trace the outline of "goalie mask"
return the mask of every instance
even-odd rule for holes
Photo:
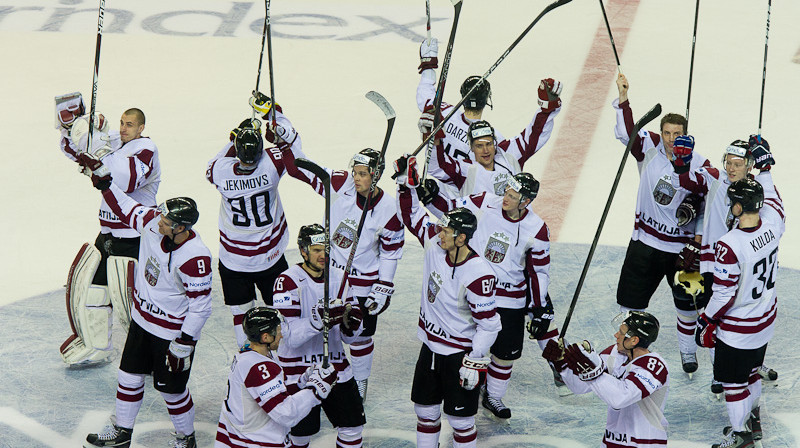
[[[178,197],[164,201],[158,208],[159,212],[165,217],[173,222],[173,229],[179,225],[183,225],[188,230],[199,220],[199,212],[196,203],[193,199],[186,197]]]
[[[452,228],[454,232],[453,237],[455,238],[462,233],[466,235],[466,241],[469,241],[472,237],[477,228],[477,219],[471,211],[463,207],[459,207],[449,211],[440,219],[436,229],[437,233],[443,228]]]
[[[538,194],[540,183],[529,173],[522,172],[515,175],[512,178],[508,179],[507,188],[515,191],[520,194],[520,203],[526,199],[534,200]]]
[[[321,225],[314,223],[314,224],[302,226],[299,231],[297,242],[301,251],[307,252],[310,245],[326,245],[325,230]]]
[[[685,300],[691,303],[695,302],[696,298],[703,294],[704,290],[704,279],[702,274],[698,272],[689,272],[681,270],[675,273],[674,280],[675,288],[673,288],[673,293],[679,299]]]
[[[491,99],[491,89],[488,80],[483,79],[479,87],[471,94],[466,99],[463,106],[468,109],[476,109],[481,110],[488,104],[490,108],[492,108]],[[482,77],[478,76],[470,76],[461,84],[460,91],[462,98],[479,82],[481,81]]]
[[[636,347],[647,348],[657,339],[660,327],[658,320],[650,313],[642,311],[629,311],[622,322],[629,328],[625,335],[626,338],[639,337],[639,342]]]
[[[370,176],[373,178],[373,182],[377,182],[381,175],[385,167],[385,162],[378,151],[371,148],[366,148],[353,156],[351,160],[350,167],[351,171],[356,166],[360,165],[365,166],[368,168]]]
[[[251,127],[242,127],[235,136],[234,143],[237,158],[242,164],[249,165],[256,165],[262,156],[263,150],[263,138],[258,129]]]
[[[736,203],[740,204],[742,208],[742,212],[758,212],[763,205],[764,197],[763,188],[760,183],[753,179],[745,178],[732,183],[728,188],[727,194],[731,205],[731,211]]]
[[[491,137],[493,143],[495,139],[494,129],[486,120],[479,120],[470,124],[468,128],[468,139],[471,147],[475,140],[484,137]]]
[[[244,316],[242,324],[243,331],[249,340],[253,342],[261,343],[261,334],[266,333],[276,337],[277,329],[281,324],[282,319],[280,313],[275,309],[267,307],[256,307],[247,311]]]

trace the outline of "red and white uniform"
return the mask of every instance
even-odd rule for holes
[[[398,192],[398,207],[404,224],[417,238],[424,247],[423,287],[417,333],[418,337],[432,352],[442,355],[449,355],[464,351],[479,357],[487,355],[501,327],[499,316],[496,312],[495,291],[496,278],[487,262],[473,251],[472,255],[455,267],[449,259],[447,252],[440,247],[440,239],[425,210],[420,207],[415,189],[400,188]]]
[[[441,128],[445,135],[441,147],[434,147],[432,151],[443,151],[456,160],[471,160],[472,153],[468,138],[468,126],[476,120],[467,118],[462,109],[461,113],[457,113]],[[426,108],[433,106],[436,90],[436,72],[432,69],[426,69],[422,75],[417,89],[416,98],[419,110],[423,112]],[[445,175],[438,166],[431,165],[428,172],[431,176],[440,180],[446,180]],[[443,101],[440,108],[442,118],[446,117],[452,110],[453,106]],[[495,128],[495,140],[497,144],[505,139]],[[436,158],[435,152],[430,158]]]
[[[667,446],[667,431],[668,423],[664,415],[664,411],[669,388],[669,374],[667,364],[659,354],[653,352],[637,357],[629,363],[627,355],[617,352],[616,345],[612,345],[601,352],[600,356],[605,363],[606,371],[594,380],[585,382],[580,380],[569,368],[561,372],[562,377],[569,388],[576,394],[595,392],[608,406],[606,429],[601,446],[611,448],[634,447],[645,448],[662,448]]]
[[[465,207],[474,213],[478,221],[477,229],[470,242],[470,246],[477,248],[480,255],[486,260],[496,276],[495,295],[498,308],[519,309],[526,307],[526,292],[530,291],[533,307],[541,307],[546,305],[546,297],[549,284],[550,250],[549,231],[545,222],[528,207],[520,218],[513,220],[502,210],[503,197],[488,193],[482,193],[446,202],[440,196],[431,203],[430,211],[439,217],[446,211],[458,207]]]
[[[778,267],[778,247],[779,241],[785,230],[785,222],[781,219],[783,214],[782,204],[778,198],[777,202],[765,202],[761,219],[757,227],[745,229],[735,228],[720,238],[716,247],[716,261],[714,267],[713,294],[704,313],[712,319],[720,321],[715,334],[717,338],[732,347],[743,349],[757,349],[768,343],[773,334],[777,312],[777,296],[775,284]]]
[[[141,234],[141,239],[133,293],[132,319],[145,330],[161,339],[174,340],[181,336],[182,332],[199,340],[202,327],[211,314],[212,269],[210,252],[195,231],[189,230],[189,238],[172,250],[168,250],[167,237],[159,233],[158,226],[161,214],[156,209],[137,203],[114,184],[103,192],[103,197],[116,215],[122,217],[122,222]]]
[[[161,173],[157,147],[149,137],[141,137],[130,141],[123,145],[118,131],[111,131],[108,135],[108,144],[113,150],[102,158],[102,162],[111,172],[113,184],[119,188],[137,202],[146,206],[157,206],[156,195],[160,181]],[[103,197],[100,205],[98,216],[101,228],[100,233],[105,234],[109,233],[116,238],[138,238],[139,233],[120,220]],[[68,158],[76,162],[77,155],[76,146],[68,137],[68,131],[62,128],[61,135],[61,149]]]
[[[503,140],[496,144],[496,151],[494,159],[494,171],[489,171],[477,163],[472,161],[456,160],[441,150],[437,150],[436,157],[431,157],[429,168],[429,172],[433,173],[440,169],[444,175],[438,179],[459,191],[457,196],[466,196],[484,192],[488,192],[498,195],[504,194],[508,178],[522,171],[525,162],[545,145],[551,136],[554,124],[554,118],[560,112],[559,108],[551,112],[545,112],[540,109],[535,113],[532,120],[523,131],[512,139]]]
[[[239,162],[233,142],[229,142],[209,163],[206,173],[207,180],[216,186],[221,195],[219,219],[220,241],[219,258],[223,265],[231,270],[239,272],[258,272],[268,269],[278,261],[288,245],[289,236],[286,219],[278,191],[278,185],[282,176],[287,172],[281,151],[290,145],[285,143],[264,149],[261,159],[253,172],[244,172],[239,169]],[[291,146],[291,151],[295,152],[297,157],[304,157],[299,134]],[[284,127],[292,127],[284,115],[277,111],[277,119]]]
[[[392,284],[398,261],[402,256],[405,232],[396,212],[395,199],[382,190],[378,194],[373,193],[355,254],[348,282],[355,297],[367,297],[374,282],[379,280]],[[347,263],[363,209],[365,200],[357,193],[352,175],[347,171],[326,169],[331,177],[331,266],[343,271]],[[305,170],[300,170],[299,178],[309,184],[320,194],[324,194],[323,185],[316,176]]]
[[[672,165],[668,158],[660,135],[644,130],[639,130],[638,139],[631,150],[631,155],[636,159],[640,178],[637,197],[635,223],[631,239],[640,241],[650,247],[669,253],[679,253],[694,235],[694,223],[680,228],[677,223],[676,210],[688,193],[673,186],[672,179],[674,173]],[[612,103],[617,115],[615,131],[616,138],[626,146],[628,143],[630,133],[633,129],[634,121],[628,100],[622,103],[616,98]],[[694,151],[689,171],[696,171],[703,166],[710,167],[708,160]]]
[[[287,435],[292,427],[305,417],[312,408],[320,403],[311,389],[302,389],[292,394],[288,393],[284,373],[279,364],[271,358],[246,348],[234,357],[228,379],[228,393],[222,405],[216,437],[215,447],[245,448],[284,447]]]
[[[299,264],[292,266],[278,277],[275,283],[273,305],[284,316],[286,324],[283,328],[283,338],[278,350],[278,360],[284,370],[291,391],[301,376],[311,364],[320,364],[323,359],[323,334],[311,323],[314,304],[321,303],[324,293],[324,277],[315,278],[308,274]],[[329,361],[337,371],[337,382],[344,383],[354,376],[345,352],[343,343],[350,343],[361,331],[362,327],[356,330],[353,336],[343,335],[339,324],[329,330]],[[340,271],[332,270],[329,278],[330,297],[334,297],[341,281]],[[359,306],[350,293],[344,301],[354,307]]]

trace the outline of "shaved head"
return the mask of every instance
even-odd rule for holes
[[[144,125],[145,123],[145,116],[142,110],[141,110],[137,108],[130,108],[124,112],[124,115],[130,115],[134,116],[135,119],[139,125]]]

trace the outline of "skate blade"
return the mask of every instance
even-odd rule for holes
[[[573,393],[567,386],[556,386],[557,390],[557,393],[559,397],[566,397],[574,394]]]
[[[505,426],[510,426],[510,422],[511,418],[506,419],[498,417],[492,412],[481,405],[482,406],[480,406],[483,411],[484,415],[486,416],[495,422],[499,424],[501,424]]]

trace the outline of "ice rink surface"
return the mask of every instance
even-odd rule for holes
[[[53,128],[53,96],[78,90],[90,96],[98,3],[91,1],[5,0],[0,5],[0,53],[4,107],[0,108],[0,129],[7,155],[0,169],[3,248],[0,305],[0,447],[77,446],[88,431],[98,429],[113,408],[115,366],[79,371],[65,369],[56,350],[70,329],[64,312],[63,291],[67,269],[79,246],[97,235],[97,193],[57,149],[58,133]],[[97,109],[113,119],[128,107],[141,107],[148,117],[146,132],[159,146],[163,175],[158,200],[185,194],[196,199],[202,215],[196,229],[216,255],[218,194],[204,179],[205,163],[225,144],[229,130],[250,114],[246,101],[255,84],[264,3],[209,0],[135,1],[107,0]],[[484,116],[508,137],[527,125],[536,106],[536,88],[541,78],[554,77],[564,82],[563,107],[550,142],[524,167],[542,181],[542,192],[533,207],[549,222],[553,238],[552,289],[558,321],[562,322],[624,148],[613,137],[616,66],[597,1],[575,0],[547,14],[490,77],[495,108]],[[416,102],[418,46],[425,33],[423,0],[339,1],[272,1],[276,98],[302,135],[306,154],[324,165],[344,169],[354,151],[381,145],[385,119],[363,95],[376,89],[390,101],[399,115],[386,157],[390,161],[419,144]],[[800,118],[800,41],[795,30],[800,16],[800,2],[773,2],[762,134],[770,141],[777,163],[774,176],[789,217],[779,256],[779,322],[766,361],[780,372],[779,384],[763,389],[764,447],[800,447],[796,351],[800,254],[792,210],[800,210],[794,127]],[[767,0],[702,0],[700,10],[690,114],[690,131],[697,139],[697,151],[716,163],[728,142],[758,131]],[[685,112],[695,1],[640,1],[606,0],[606,6],[637,118],[659,101],[665,111]],[[516,364],[507,403],[515,414],[507,426],[479,414],[479,446],[597,447],[602,433],[606,407],[594,396],[558,398],[537,347],[528,343],[527,354]],[[373,447],[412,446],[415,420],[409,399],[410,377],[419,346],[414,333],[418,305],[420,249],[411,238],[395,284],[401,285],[379,329],[367,411],[366,443]],[[615,290],[625,246],[630,236],[638,175],[632,159],[626,167],[569,331],[573,338],[589,338],[599,346],[612,343]],[[457,102],[457,88],[467,75],[484,73],[548,3],[540,0],[464,1],[445,100]],[[680,371],[672,306],[664,287],[650,308],[663,322],[657,349],[670,363],[673,383],[667,408],[671,447],[701,447],[717,441],[727,419],[724,407],[707,393],[710,370],[706,356],[692,383]],[[215,279],[215,311],[203,334],[190,386],[196,407],[200,446],[210,446],[234,344],[228,312]],[[135,447],[165,446],[170,426],[161,397],[148,385],[135,433]],[[280,189],[293,239],[300,225],[320,220],[322,201],[306,186],[287,178]],[[442,55],[454,12],[449,1],[432,0],[433,35],[441,40]],[[332,431],[325,430],[314,446],[332,446]],[[379,184],[390,192],[395,188],[387,175]],[[260,87],[269,91],[265,61]]]

